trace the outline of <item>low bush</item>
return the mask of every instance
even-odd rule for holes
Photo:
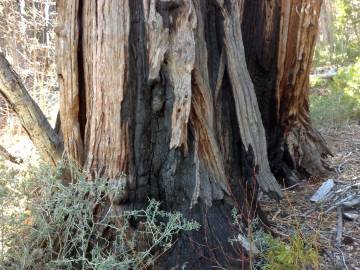
[[[195,230],[199,228],[199,224],[187,220],[179,213],[170,213],[161,210],[158,202],[150,200],[145,210],[120,211],[107,200],[109,194],[115,195],[119,191],[108,185],[101,178],[89,182],[82,172],[71,166],[74,182],[66,187],[59,179],[63,167],[53,170],[45,167],[24,172],[9,170],[3,167],[0,177],[0,200],[2,209],[1,226],[1,238],[0,269],[95,269],[99,270],[122,269],[144,269],[153,264],[159,254],[162,254],[171,247],[175,237],[181,231]]]

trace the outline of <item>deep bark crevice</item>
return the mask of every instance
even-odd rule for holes
[[[155,264],[158,269],[180,268],[184,264],[193,269],[208,269],[212,267],[235,269],[248,267],[248,257],[240,243],[230,244],[228,240],[245,231],[252,219],[258,214],[257,195],[261,189],[276,198],[281,198],[281,190],[273,175],[289,184],[297,181],[297,171],[304,171],[310,174],[325,174],[328,169],[323,160],[330,152],[320,134],[312,128],[308,112],[308,75],[313,53],[320,2],[276,0],[155,1],[93,1],[74,0],[59,2],[58,48],[57,52],[61,102],[60,110],[61,126],[66,154],[86,171],[89,177],[103,177],[112,185],[118,186],[121,195],[115,203],[117,211],[144,207],[149,197],[161,200],[163,209],[180,212],[187,218],[195,218],[202,226],[200,230],[179,234],[173,248]],[[45,135],[45,141],[33,141],[54,164],[62,156],[57,147],[62,144],[55,131],[44,121],[37,122],[24,116],[26,110],[38,120],[44,118],[15,75],[9,71],[8,65],[2,56],[0,84],[6,90],[17,90],[16,98],[8,94],[4,95],[23,121],[23,125],[30,137],[34,138],[30,124],[36,123],[40,133]],[[231,213],[234,207],[240,212],[242,221],[239,228],[232,226]],[[108,209],[99,205],[96,210],[99,215]]]
[[[79,116],[78,114],[80,128],[80,132],[82,140],[83,141],[85,141],[85,129],[87,120],[86,118],[87,114],[86,113],[87,110],[86,106],[87,100],[85,88],[85,80],[84,61],[83,59],[84,55],[83,46],[83,42],[82,37],[83,39],[82,31],[79,31],[77,54],[78,70],[79,97]],[[82,29],[83,27],[83,9],[79,8],[77,17],[78,19],[79,28]],[[79,6],[82,7],[83,5],[83,0],[79,0]]]
[[[277,82],[277,66],[280,30],[280,9],[279,2],[274,0],[268,1],[257,0],[253,1],[245,1],[242,25],[242,32],[243,32],[247,66],[252,79],[259,104],[261,104],[260,109],[263,123],[266,131],[267,147],[271,170],[281,184],[291,185],[298,181],[298,177],[294,166],[284,156],[287,150],[283,127],[279,125],[276,108]]]

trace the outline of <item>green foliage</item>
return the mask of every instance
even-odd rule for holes
[[[343,91],[345,95],[352,99],[355,104],[359,105],[360,103],[360,59],[359,57],[355,63],[355,64],[351,65],[348,67],[339,69],[337,76],[336,75],[332,84],[332,87],[334,91]]]
[[[254,241],[256,245],[260,250],[261,254],[254,263],[253,268],[259,270],[297,270],[312,269],[316,270],[320,269],[319,264],[319,254],[315,247],[316,240],[314,236],[304,237],[300,231],[296,231],[291,237],[289,241],[285,242],[277,238],[275,238],[271,235],[263,232],[262,230],[258,230],[254,236]]]
[[[59,167],[56,171],[48,168],[33,169],[24,173],[3,169],[0,176],[0,200],[3,214],[0,225],[1,232],[0,269],[95,269],[99,270],[122,269],[144,269],[153,264],[157,256],[170,248],[177,234],[181,231],[196,230],[200,227],[198,223],[186,220],[180,213],[171,213],[161,210],[158,202],[150,200],[146,209],[129,211],[121,210],[118,206],[112,205],[108,199],[110,195],[119,192],[112,187],[107,185],[105,180],[99,179],[88,181],[82,172],[72,166],[73,183],[66,186],[61,183],[59,177],[63,168]]]
[[[324,95],[315,94],[310,96],[310,111],[312,120],[316,126],[337,126],[341,124],[345,124],[350,121],[360,119],[360,58],[358,58],[356,63],[346,68],[340,68],[337,74],[327,86],[328,89]]]
[[[300,270],[309,269],[319,270],[319,259],[320,257],[316,248],[317,238],[316,234],[305,236],[301,229],[295,228],[293,234],[287,242],[285,242],[263,231],[261,223],[258,219],[254,219],[247,230],[248,243],[251,249],[256,250],[256,254],[250,254],[252,269],[263,270]],[[241,216],[236,209],[233,209],[232,214],[233,224],[237,230],[244,233],[244,227],[241,221]],[[229,240],[232,243],[239,242],[239,237],[235,237]],[[245,242],[241,242],[242,246]]]
[[[349,123],[353,119],[354,115],[353,111],[356,106],[345,94],[338,91],[334,91],[330,90],[326,94],[318,96],[319,95],[310,95],[310,113],[313,124],[317,127],[338,127],[345,124]]]
[[[341,66],[345,66],[353,63],[356,58],[360,56],[360,32],[359,34],[360,26],[359,18],[360,14],[360,0],[328,0],[332,8],[332,20],[329,25],[326,26],[331,33],[331,40],[329,40],[330,44],[325,42],[319,42],[316,48],[314,61],[315,67],[331,65]]]
[[[310,267],[313,269],[319,269],[319,256],[317,250],[312,246],[313,240],[310,238],[305,238],[300,235],[300,233],[295,233],[291,238],[289,243],[287,244],[284,242],[267,234],[264,234],[263,238],[265,242],[265,250],[263,254],[265,260],[265,264],[260,268],[263,270],[300,270],[307,269]]]
[[[311,88],[315,88],[326,87],[328,84],[328,80],[320,77],[314,76],[310,76],[310,86]]]

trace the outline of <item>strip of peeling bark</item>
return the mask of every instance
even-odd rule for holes
[[[238,123],[243,144],[247,152],[253,152],[255,160],[253,171],[259,185],[264,191],[276,197],[281,198],[282,194],[280,187],[272,173],[268,162],[265,132],[262,122],[253,84],[246,66],[244,46],[243,45],[241,29],[240,8],[239,1],[229,1],[231,7],[227,8],[218,0],[224,17],[224,39],[228,73],[231,82],[234,99],[235,100]]]
[[[59,11],[59,20],[57,25],[54,30],[57,35],[57,68],[60,93],[60,118],[62,125],[61,127],[64,141],[64,148],[69,159],[77,163],[81,166],[84,161],[84,149],[83,142],[80,131],[79,116],[79,84],[78,79],[79,75],[78,68],[78,53],[79,31],[79,22],[77,18],[79,10],[79,0],[75,0],[73,1],[58,1],[57,8]]]
[[[187,150],[187,126],[190,114],[191,104],[191,72],[194,66],[195,58],[195,41],[193,31],[196,27],[196,18],[192,1],[186,0],[181,7],[178,8],[177,12],[174,12],[174,26],[172,30],[169,34],[169,47],[166,54],[167,66],[167,71],[174,90],[174,100],[172,116],[172,133],[170,145],[170,149],[184,146]]]
[[[0,92],[13,110],[19,118],[22,126],[34,144],[42,158],[43,159],[51,164],[55,165],[57,161],[61,159],[62,153],[62,145],[58,136],[39,107],[30,95],[22,83],[19,77],[6,59],[3,54],[0,54]]]
[[[7,160],[8,160],[13,163],[18,164],[22,163],[24,161],[21,158],[17,157],[14,156],[9,153],[4,147],[0,145],[0,156],[1,156]]]

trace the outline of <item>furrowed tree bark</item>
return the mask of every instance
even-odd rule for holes
[[[110,199],[116,206],[114,212],[144,207],[148,198],[157,198],[166,210],[179,211],[187,217],[197,220],[201,225],[200,231],[180,234],[172,250],[158,260],[154,267],[158,269],[181,268],[184,264],[193,269],[208,269],[213,267],[236,269],[248,267],[248,257],[240,243],[230,244],[228,240],[241,233],[257,214],[257,195],[260,189],[276,199],[282,198],[281,190],[273,175],[290,183],[297,180],[297,172],[303,170],[309,174],[322,175],[328,172],[323,158],[330,153],[320,134],[311,127],[308,103],[308,78],[315,42],[321,1],[309,0],[224,0],[199,1],[195,0],[127,0],[58,0],[59,21],[55,31],[58,37],[57,57],[60,92],[60,118],[57,132],[53,130],[4,57],[0,55],[0,91],[20,118],[22,124],[44,159],[54,164],[61,158],[62,144],[58,133],[62,134],[66,156],[85,170],[90,178],[101,177],[111,185],[118,187],[121,195]],[[237,208],[242,218],[241,228],[234,228],[231,213],[233,208]],[[105,204],[95,210],[99,212],[108,210]]]
[[[31,97],[30,95],[23,85],[19,77],[12,68],[2,53],[0,55],[0,92],[13,110],[19,118],[22,126],[36,147],[42,159],[54,165],[61,159],[62,151],[62,145],[57,134],[55,133],[50,124],[41,110]]]
[[[276,199],[282,197],[281,190],[272,172],[278,176],[289,175],[294,178],[295,165],[307,167],[303,159],[296,159],[288,166],[286,155],[294,157],[289,139],[301,122],[303,130],[310,131],[310,125],[300,121],[307,110],[305,83],[313,47],[308,47],[306,34],[314,35],[313,30],[305,27],[309,16],[314,23],[312,2],[300,10],[301,22],[288,25],[298,32],[293,38],[300,49],[293,51],[292,39],[283,45],[280,41],[290,19],[287,15],[288,2],[257,0],[198,1],[194,0],[171,1],[159,0],[126,1],[108,0],[58,0],[59,21],[56,30],[58,37],[57,61],[61,95],[60,106],[61,127],[66,155],[85,169],[90,179],[99,176],[119,188],[121,195],[114,202],[117,211],[143,207],[149,197],[158,199],[166,210],[179,211],[187,217],[197,220],[201,225],[200,231],[180,234],[172,250],[156,262],[155,269],[181,268],[185,264],[192,269],[208,269],[215,267],[226,269],[239,269],[248,267],[248,260],[241,243],[230,244],[228,240],[240,233],[257,213],[257,194],[260,189]],[[292,75],[296,77],[287,91],[280,90],[289,71],[282,58],[297,66],[301,55],[301,64]],[[242,228],[233,228],[231,214],[232,208],[237,208],[242,215]],[[294,7],[302,1],[290,1]],[[261,9],[256,11],[256,2]]]
[[[240,2],[236,1],[231,1],[227,4],[231,6],[227,9],[223,5],[222,10],[224,18],[224,39],[227,62],[227,66],[232,87],[241,139],[242,140],[246,151],[253,151],[255,160],[254,175],[257,175],[257,181],[262,189],[267,193],[273,192],[275,197],[281,197],[281,190],[270,170],[267,154],[265,131],[262,122],[260,112],[253,85],[246,65],[245,56],[241,30],[240,7]]]
[[[266,152],[265,134],[252,82],[245,66],[240,27],[240,1],[163,1],[145,0],[136,1],[59,1],[58,9],[60,21],[57,27],[58,41],[58,69],[61,97],[60,105],[61,126],[66,152],[71,159],[82,165],[90,177],[101,176],[124,192],[117,202],[120,209],[143,207],[149,196],[162,201],[164,209],[181,211],[185,216],[194,218],[202,224],[201,231],[180,235],[173,250],[158,262],[158,268],[167,269],[180,263],[187,262],[197,269],[206,269],[215,265],[231,268],[241,266],[242,262],[238,258],[244,255],[241,245],[232,245],[227,241],[235,234],[231,224],[231,209],[237,207],[244,215],[245,223],[254,216],[256,209],[256,195],[259,187],[276,198],[281,197],[280,187],[271,173]]]
[[[321,1],[280,1],[274,0],[268,1],[257,0],[253,1],[245,1],[243,22],[242,26],[247,64],[251,77],[254,83],[258,102],[260,106],[263,123],[266,131],[270,164],[272,171],[281,182],[283,178],[287,184],[291,185],[298,181],[300,173],[322,176],[329,174],[329,169],[324,158],[331,154],[322,137],[311,125],[309,114],[309,73],[314,50],[317,32]]]
[[[308,173],[312,175],[325,176],[329,173],[329,168],[324,159],[331,153],[320,133],[312,128],[309,113],[309,75],[315,47],[322,1],[312,0],[301,1],[299,0],[288,1],[282,0],[281,5],[281,14],[278,59],[277,89],[276,96],[277,112],[280,123],[283,127],[286,142],[292,161],[296,168],[302,168]]]

